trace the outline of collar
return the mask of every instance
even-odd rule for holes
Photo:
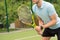
[[[42,1],[42,4],[40,8],[43,8],[45,3],[45,1]]]

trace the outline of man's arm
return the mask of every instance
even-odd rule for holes
[[[39,16],[37,16],[38,22],[38,24],[35,28],[35,29],[40,36],[42,34],[42,30],[40,25],[43,25],[43,22]]]

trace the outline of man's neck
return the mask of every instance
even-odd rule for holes
[[[38,0],[40,1],[37,3],[38,8],[40,8],[42,4],[42,0]]]

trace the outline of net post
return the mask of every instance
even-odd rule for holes
[[[3,1],[5,1],[5,5],[6,17],[6,24],[7,32],[9,32],[9,28],[8,19],[8,13],[7,8],[7,4],[6,0]]]

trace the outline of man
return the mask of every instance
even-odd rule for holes
[[[42,0],[32,0],[33,3],[35,4],[33,5],[32,9],[33,9],[33,11],[36,15],[38,15],[39,18],[41,18],[39,19],[39,26],[36,26],[36,28],[35,28],[36,30],[39,33],[39,30],[40,30],[40,32],[42,31],[40,29],[41,28],[41,26],[45,29],[44,32],[42,33],[42,40],[50,40],[50,38],[55,36],[55,33],[57,35],[57,40],[60,40],[60,18],[58,16],[55,9],[54,6],[50,3],[49,2],[46,2]],[[40,26],[40,27],[39,26]],[[41,33],[40,34],[41,34]]]

